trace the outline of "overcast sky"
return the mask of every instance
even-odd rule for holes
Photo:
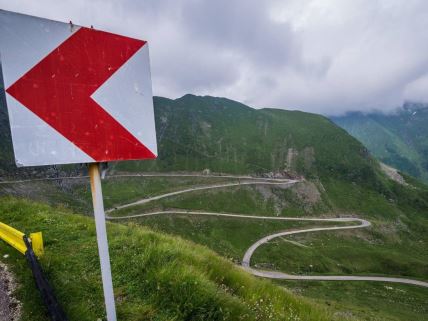
[[[153,94],[175,99],[187,93],[221,96],[241,101],[254,107],[270,107],[302,110],[326,114],[340,114],[350,110],[369,111],[375,109],[389,112],[407,100],[428,102],[428,0],[286,0],[280,1],[266,0],[73,0],[0,0],[0,8],[73,23],[128,35],[149,41],[152,67]]]

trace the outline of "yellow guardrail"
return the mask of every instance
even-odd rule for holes
[[[20,253],[25,254],[27,250],[26,246],[24,242],[23,238],[25,234],[21,232],[10,226],[0,222],[0,238],[19,251]],[[44,252],[42,232],[35,233],[31,233],[29,237],[34,252],[38,257],[42,256]]]

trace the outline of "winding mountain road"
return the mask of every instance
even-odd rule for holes
[[[125,208],[148,203],[157,200],[185,193],[196,191],[211,189],[216,189],[235,186],[264,184],[262,185],[281,185],[287,187],[295,184],[299,180],[280,180],[274,181],[266,179],[261,180],[237,182],[203,186],[195,187],[177,191],[164,194],[144,199],[123,205],[107,210],[106,213],[109,213],[113,211],[118,210]],[[243,179],[243,177],[232,177],[238,179]]]
[[[428,288],[428,282],[412,279],[391,277],[369,276],[351,276],[333,275],[329,276],[311,275],[295,275],[274,271],[260,270],[251,268],[250,263],[251,258],[256,249],[262,245],[267,243],[271,240],[276,238],[296,234],[324,231],[366,228],[372,224],[368,221],[363,219],[353,218],[337,218],[335,219],[316,219],[319,221],[344,222],[360,222],[360,225],[343,226],[323,227],[299,230],[287,231],[277,233],[266,236],[254,243],[246,252],[241,263],[245,270],[257,276],[274,279],[297,280],[307,280],[330,281],[368,281],[389,282],[416,285]],[[296,220],[302,220],[297,218],[296,218]]]
[[[262,245],[276,238],[296,234],[318,232],[322,231],[343,230],[363,228],[367,228],[372,224],[368,221],[363,219],[350,217],[332,218],[285,217],[243,215],[232,213],[220,213],[199,211],[177,210],[154,211],[146,213],[123,216],[112,216],[107,215],[117,210],[137,205],[146,204],[153,201],[168,197],[190,192],[211,189],[215,189],[243,185],[281,185],[285,187],[289,187],[300,181],[299,180],[277,179],[254,178],[246,176],[229,176],[215,176],[225,178],[243,179],[246,181],[238,182],[201,186],[163,194],[119,206],[106,211],[106,217],[111,220],[118,220],[152,216],[159,215],[194,215],[207,216],[226,217],[261,220],[302,221],[348,223],[360,223],[357,225],[333,226],[329,227],[318,227],[307,229],[301,229],[281,232],[269,235],[262,238],[250,246],[244,255],[241,265],[243,269],[254,275],[262,277],[274,279],[295,280],[336,281],[367,281],[388,282],[408,284],[420,286],[428,288],[428,282],[417,280],[404,278],[373,276],[355,276],[333,275],[324,276],[316,275],[296,275],[273,271],[261,270],[252,268],[250,264],[252,255]],[[195,175],[182,175],[166,174],[161,176],[175,177],[192,176],[212,177],[214,176]],[[157,176],[153,173],[152,177]]]

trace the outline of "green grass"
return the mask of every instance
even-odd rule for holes
[[[275,216],[279,215],[288,216],[301,216],[305,214],[302,204],[298,202],[294,194],[287,189],[283,189],[276,186],[249,185],[245,186],[235,186],[218,189],[196,191],[173,196],[148,203],[118,210],[112,213],[112,215],[121,216],[140,213],[153,208],[162,209],[174,208],[177,209],[200,210],[216,212],[245,214],[250,215]],[[266,191],[265,195],[260,192],[260,188]],[[148,196],[141,195],[140,200]],[[281,201],[280,206],[276,206],[278,201]]]
[[[253,256],[254,263],[265,268],[300,274],[323,274],[384,275],[404,277],[426,280],[428,273],[428,233],[428,212],[426,187],[413,179],[406,178],[415,188],[407,188],[388,181],[382,193],[367,189],[357,184],[335,180],[324,180],[323,200],[335,213],[350,213],[370,220],[374,225],[367,229],[347,231],[323,232],[290,236],[285,239],[296,241],[308,247],[297,246],[280,239],[275,240],[259,248]],[[329,304],[336,310],[343,311],[342,316],[354,315],[364,320],[428,320],[427,316],[428,291],[424,288],[384,283],[356,282],[284,282],[279,283],[294,287],[298,293]]]
[[[319,216],[354,215],[368,219],[375,224],[370,230],[342,232],[305,236],[298,240],[304,243],[313,242],[310,248],[298,247],[282,242],[276,247],[272,244],[257,250],[255,259],[260,254],[262,263],[293,273],[314,273],[306,268],[311,264],[321,273],[375,273],[413,276],[426,279],[428,212],[428,188],[409,177],[405,178],[414,187],[404,187],[389,181],[380,170],[379,165],[362,144],[322,116],[299,112],[268,109],[256,110],[227,99],[187,95],[177,100],[155,97],[155,110],[160,155],[156,161],[124,162],[112,165],[111,170],[144,171],[201,171],[207,168],[214,172],[258,174],[272,172],[285,172],[304,176],[315,183],[321,191],[322,201],[309,206],[291,190],[270,189],[266,192],[254,187],[233,188],[184,194],[115,213],[121,215],[156,209],[176,208],[260,215]],[[170,216],[135,220],[138,225],[148,225],[159,231],[175,234],[205,245],[234,260],[240,258],[246,245],[262,234],[286,227],[285,225],[224,219]],[[191,185],[204,185],[203,180],[139,179],[107,180],[103,182],[106,208]],[[80,212],[90,213],[91,207],[88,185],[75,185],[67,186],[34,184],[33,188],[23,189],[16,194],[49,200],[53,204],[64,203]],[[388,308],[389,301],[374,290],[371,296],[369,284],[366,300],[356,297],[352,309],[358,310],[369,319],[371,315],[392,316],[395,310]],[[343,290],[340,283],[330,283],[328,288],[336,294],[336,306],[347,305],[347,291]],[[393,318],[419,320],[423,311],[418,315],[416,310],[411,313],[404,308]],[[379,301],[379,313],[375,311],[376,306],[363,307],[365,303]],[[150,312],[152,301],[145,301],[140,305]],[[410,287],[407,294],[416,300],[415,307],[420,303]],[[423,122],[411,129],[422,132]],[[355,287],[355,291],[364,291],[364,283]],[[127,248],[122,250],[129,261],[131,258]],[[246,230],[240,236],[239,227]],[[398,149],[405,151],[402,143]],[[289,161],[290,150],[294,156]],[[338,319],[346,319],[343,314]]]
[[[306,246],[301,248],[280,239],[260,247],[255,253],[253,259],[255,264],[262,265],[266,262],[270,264],[274,264],[274,268],[283,271],[291,271],[298,274],[338,274],[345,275],[350,274],[354,275],[363,274],[396,276],[425,279],[428,274],[428,264],[426,246],[428,240],[426,236],[421,235],[421,242],[402,241],[397,234],[395,241],[380,236],[376,231],[362,231],[330,232],[322,232],[303,235],[290,236],[285,239],[296,241]]]
[[[347,317],[354,316],[361,320],[370,321],[428,321],[428,297],[426,289],[407,285],[395,284],[379,282],[327,282],[285,281],[278,281],[278,284],[282,284],[297,294],[312,298],[321,304],[325,304],[333,308],[336,312],[336,317],[345,319]]]
[[[228,183],[238,181],[236,180],[212,177],[170,177],[166,178],[160,177],[125,177],[107,176],[102,182],[103,188],[104,204],[106,209],[122,204],[135,201],[142,198],[182,189],[197,185],[198,186],[228,182]],[[79,179],[66,179],[63,181],[39,181],[11,184],[0,184],[0,195],[15,195],[45,202],[53,205],[60,204],[68,207],[76,211],[88,214],[92,214],[92,202],[90,189],[89,178],[85,177]]]
[[[228,99],[205,96],[186,95],[181,98],[174,100],[158,97],[154,99],[159,155],[156,161],[132,162],[122,162],[112,166],[125,171],[200,171],[208,168],[214,172],[237,173],[263,173],[286,170],[291,173],[303,174],[307,177],[332,177],[357,180],[363,184],[370,184],[376,177],[375,161],[358,141],[323,116],[302,112],[271,109],[256,110],[237,102]],[[298,153],[289,161],[288,156],[290,148]]]
[[[314,223],[287,221],[270,221],[232,218],[190,216],[173,214],[153,217],[140,218],[129,220],[132,222],[140,225],[149,227],[153,230],[179,236],[199,244],[205,245],[225,257],[239,263],[249,246],[259,239],[269,234],[285,230],[297,228],[306,228],[314,225]],[[320,223],[316,226],[329,225],[326,223]]]
[[[416,188],[405,188],[385,180],[381,193],[350,182],[332,179],[323,181],[323,191],[320,203],[308,209],[297,197],[293,189],[281,189],[277,187],[270,187],[261,191],[255,186],[235,187],[218,190],[194,192],[157,201],[141,206],[118,211],[117,215],[172,208],[237,213],[254,215],[317,216],[355,215],[370,220],[374,225],[368,229],[346,231],[324,232],[287,237],[284,239],[296,241],[305,246],[298,246],[281,239],[275,240],[261,247],[255,252],[252,263],[264,268],[299,274],[324,274],[385,275],[407,277],[425,280],[428,273],[427,231],[428,227],[426,200],[426,187],[409,179]],[[226,257],[239,260],[248,246],[261,237],[282,230],[300,226],[295,222],[291,224],[274,222],[266,223],[246,221],[242,222],[236,219],[184,217],[186,216],[174,216],[137,219],[138,224],[147,225],[157,230],[178,235],[209,247]],[[357,300],[349,309],[368,320],[383,320],[381,316],[393,316],[387,308],[391,301],[388,297],[381,296],[379,291],[371,290],[374,285],[369,285],[366,292],[360,285],[354,285],[365,294],[367,302],[380,301],[378,309],[364,308],[365,301]],[[390,320],[409,320],[420,311],[421,301],[427,294],[426,290],[410,286],[406,293],[413,299],[416,306],[408,308],[412,301],[406,300],[407,307]],[[328,288],[338,293],[334,304],[334,308],[345,310],[349,302],[341,299],[344,293],[338,283],[333,282]],[[285,206],[279,211],[274,207],[279,203]],[[304,294],[316,298],[316,292],[309,292]]]
[[[426,250],[428,242],[428,217],[426,208],[415,210],[417,204],[424,204],[424,186],[420,186],[415,189],[404,189],[396,186],[395,193],[399,193],[399,198],[393,193],[386,197],[364,189],[359,186],[343,182],[331,181],[324,184],[327,193],[323,195],[337,212],[353,213],[361,217],[369,219],[373,224],[370,228],[361,230],[328,232],[323,232],[291,236],[286,238],[296,241],[308,247],[298,247],[280,239],[263,246],[256,251],[253,258],[255,263],[261,265],[268,262],[271,268],[294,273],[309,274],[367,274],[392,275],[422,279],[426,280],[428,273],[428,254]]]
[[[233,182],[236,180],[225,180],[224,178],[202,177],[171,177],[167,178],[161,177],[116,177],[112,176],[102,181],[102,183],[105,209],[112,208],[118,205],[136,201],[144,197],[148,197],[196,186],[201,186],[213,184],[218,184],[226,182]],[[89,182],[77,187],[78,192],[88,205],[85,210],[90,212],[92,208]]]
[[[323,308],[278,287],[267,281],[257,279],[235,267],[231,262],[221,258],[208,249],[178,238],[155,232],[135,225],[125,226],[117,224],[108,224],[109,240],[118,316],[120,320],[298,320],[332,320],[331,314]],[[104,313],[94,223],[90,218],[72,214],[66,210],[45,205],[11,198],[1,198],[0,203],[0,220],[28,233],[35,231],[43,231],[44,235],[46,253],[41,262],[56,292],[58,298],[71,320],[95,320],[104,318]],[[24,258],[4,243],[0,243],[1,254],[11,254],[6,262],[15,273],[20,286],[16,295],[24,303],[23,320],[39,321],[46,320],[40,300]]]
[[[124,209],[113,213],[117,216],[146,212],[152,209],[181,209],[269,216],[282,215],[286,216],[291,215],[302,216],[306,215],[325,216],[324,208],[330,209],[328,216],[352,214],[369,219],[373,224],[369,229],[340,232],[323,232],[306,235],[299,235],[290,237],[304,244],[312,243],[310,247],[297,247],[280,239],[265,245],[256,251],[254,258],[255,263],[267,265],[280,270],[296,273],[353,274],[376,274],[399,275],[423,279],[428,273],[428,254],[425,250],[428,240],[426,232],[428,228],[428,221],[424,215],[406,212],[408,202],[413,204],[420,192],[415,191],[405,192],[398,190],[402,199],[398,201],[392,190],[391,195],[383,196],[357,185],[335,180],[331,180],[324,184],[326,191],[322,197],[324,205],[315,206],[308,214],[298,203],[292,189],[283,189],[276,187],[263,188],[263,193],[257,187],[251,186],[232,187],[218,190],[197,191],[152,202],[144,205]],[[283,230],[306,225],[298,222],[266,222],[226,218],[188,217],[176,216],[143,218],[135,220],[140,224],[150,226],[158,230],[178,235],[208,246],[224,256],[239,260],[250,244],[262,237]],[[279,200],[285,207],[279,211],[274,206]],[[323,224],[313,223],[319,227]],[[407,250],[412,248],[412,254]]]

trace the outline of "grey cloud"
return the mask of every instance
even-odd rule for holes
[[[286,63],[293,63],[294,59],[298,58],[298,45],[288,22],[279,23],[270,19],[268,9],[265,2],[253,0],[239,1],[217,0],[219,1],[185,1],[182,10],[182,19],[187,32],[200,42],[208,42],[215,48],[225,48],[237,52],[245,58],[252,60],[255,64],[264,65],[269,64],[277,67]]]
[[[63,0],[16,1],[0,0],[1,8],[64,21],[72,20],[76,23],[120,33],[149,40],[151,55],[154,94],[175,97],[188,93],[217,95],[239,100],[256,107],[271,107],[297,109],[327,114],[338,114],[353,110],[367,111],[373,109],[392,111],[406,100],[428,101],[427,87],[428,81],[428,2],[421,0],[333,0],[327,1],[305,0],[269,0],[265,1],[249,0],[220,0],[216,1],[186,0],[139,1],[135,0],[114,1],[110,0]]]
[[[205,54],[207,50],[204,46],[189,46],[184,42],[179,42],[170,52],[165,52],[163,59],[158,59],[153,66],[153,72],[164,79],[175,92],[197,93],[208,90],[216,90],[232,84],[236,81],[239,76],[239,65],[237,65],[233,58],[224,53],[218,52],[214,58]]]

